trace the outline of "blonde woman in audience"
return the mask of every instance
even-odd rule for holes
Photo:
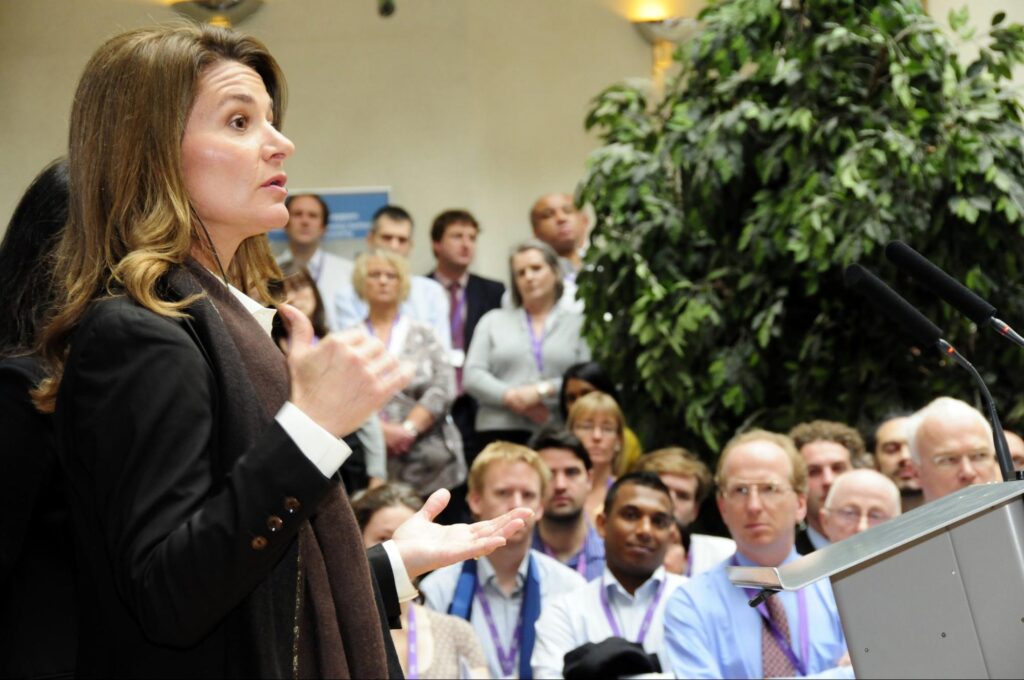
[[[560,411],[563,419],[567,418],[569,410],[580,397],[592,392],[603,392],[614,398],[617,403],[621,403],[615,384],[597,361],[588,361],[575,364],[567,369],[564,375],[560,396]],[[618,477],[627,473],[643,454],[642,444],[633,430],[624,426],[623,451],[619,458],[614,472]]]
[[[410,276],[406,260],[393,252],[381,249],[365,253],[356,258],[353,274],[353,286],[358,296],[368,304],[369,313],[362,326],[367,333],[378,338],[398,360],[410,363],[415,371],[412,381],[386,404],[379,414],[389,457],[388,464],[388,479],[408,483],[423,497],[438,489],[455,487],[465,479],[466,468],[460,435],[448,415],[455,396],[454,372],[446,350],[431,325],[402,317],[398,309],[409,294]]]
[[[410,601],[401,604],[401,628],[390,631],[403,672],[407,678],[490,678],[486,658],[471,626],[460,618],[433,611]],[[400,483],[390,483],[365,492],[354,499],[353,510],[361,530],[365,546],[369,548],[390,539],[397,528],[416,513],[424,504],[411,487]]]
[[[585,507],[592,521],[596,521],[596,517],[603,506],[607,490],[614,482],[616,478],[615,470],[622,451],[624,436],[624,417],[616,401],[610,396],[602,392],[591,392],[578,399],[570,410],[567,429],[582,441],[592,461],[592,489],[586,500]]]
[[[465,390],[480,402],[476,422],[479,446],[499,440],[525,444],[536,431],[550,420],[559,421],[557,408],[563,373],[571,364],[589,359],[590,352],[581,335],[582,316],[556,304],[563,293],[564,285],[557,255],[546,243],[531,239],[517,246],[510,257],[513,307],[491,310],[478,323],[469,349],[463,376]]]

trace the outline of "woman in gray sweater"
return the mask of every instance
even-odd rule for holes
[[[571,364],[590,359],[590,351],[581,336],[582,314],[567,310],[557,303],[563,292],[562,272],[555,252],[543,242],[531,238],[516,247],[510,257],[510,272],[513,307],[492,310],[482,317],[476,328],[467,356],[464,372],[464,388],[480,402],[475,424],[480,446],[500,439],[525,444],[536,430],[558,415],[557,405],[562,375]]]

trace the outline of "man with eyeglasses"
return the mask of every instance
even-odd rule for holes
[[[936,500],[973,484],[991,483],[1000,480],[1000,472],[996,463],[991,426],[980,412],[963,401],[948,397],[939,397],[911,416],[907,428],[910,453],[918,472],[925,503]]]
[[[829,583],[823,579],[799,591],[777,593],[756,609],[747,604],[755,593],[735,586],[728,579],[727,568],[734,565],[776,567],[800,558],[794,547],[796,525],[806,514],[807,471],[805,462],[788,436],[759,429],[739,435],[729,442],[720,455],[716,474],[718,510],[737,545],[737,553],[711,570],[695,577],[677,590],[667,605],[665,639],[671,669],[677,677],[697,678],[826,677],[853,677],[840,620]]]
[[[877,471],[869,469],[860,469],[843,473],[836,478],[821,510],[821,524],[829,542],[837,542],[878,525],[901,514],[901,499],[900,490],[892,480]]]

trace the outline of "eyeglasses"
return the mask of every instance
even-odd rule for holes
[[[994,454],[982,451],[969,454],[953,455],[943,455],[933,456],[931,459],[934,466],[946,470],[956,469],[960,467],[964,458],[968,459],[973,466],[980,466],[991,462],[994,458]]]
[[[778,502],[793,489],[789,485],[778,482],[761,482],[757,483],[741,483],[731,484],[719,492],[728,501],[735,504],[744,504],[756,492],[761,501],[767,504]]]
[[[593,432],[597,431],[606,436],[616,435],[619,432],[616,426],[605,424],[599,424],[588,421],[586,422],[576,423],[573,427],[574,432]]]
[[[838,521],[846,525],[859,525],[863,518],[867,518],[868,527],[874,527],[892,518],[889,514],[877,510],[863,511],[854,507],[844,507],[838,509],[824,508],[828,513]]]

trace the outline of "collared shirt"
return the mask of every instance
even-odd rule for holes
[[[428,324],[435,330],[445,350],[451,350],[450,312],[447,292],[436,280],[421,276],[411,276],[409,296],[400,306],[399,311],[402,317]],[[354,327],[364,322],[368,314],[368,305],[359,298],[351,284],[338,290],[333,299],[333,305],[337,322],[342,329]]]
[[[604,573],[605,567],[605,552],[603,540],[588,520],[586,524],[587,528],[582,548],[568,560],[564,564],[579,573],[580,558],[584,560],[585,570],[582,574],[587,581],[591,581]],[[554,557],[549,548],[542,539],[538,525],[535,529],[532,545],[533,549]]]
[[[717,536],[702,534],[691,534],[689,546],[687,553],[687,576],[694,577],[713,568],[736,552],[735,542],[731,539]]]
[[[668,603],[665,618],[665,647],[668,663],[664,666],[678,677],[693,678],[762,678],[762,618],[758,610],[749,606],[746,592],[729,581],[726,570],[732,561],[726,560],[711,570],[694,578],[676,591]],[[809,659],[803,659],[810,675],[821,677],[853,677],[852,666],[836,668],[836,663],[846,652],[846,643],[829,581],[823,579],[803,589],[807,605],[809,640]],[[773,596],[781,601],[786,611],[794,652],[801,654],[800,628],[796,591],[782,591]],[[737,561],[744,566],[753,566],[754,562],[737,552]],[[801,557],[794,549],[783,563],[788,563]]]
[[[609,606],[623,637],[632,642],[636,641],[646,616],[663,582],[666,587],[653,611],[649,629],[643,641],[643,647],[649,653],[658,653],[666,670],[665,656],[662,651],[665,608],[673,592],[687,581],[686,577],[668,573],[661,566],[631,596],[606,567],[602,576],[573,591],[564,594],[546,604],[537,625],[537,640],[532,659],[534,678],[562,678],[565,653],[589,642],[599,642],[613,636],[614,632],[601,603],[600,589],[607,593]]]
[[[274,418],[285,431],[304,455],[327,477],[333,476],[351,454],[351,449],[340,439],[333,436],[290,401],[286,401]],[[399,601],[404,602],[416,597],[417,591],[410,578],[394,542],[390,540],[383,544],[391,565]],[[275,310],[265,307],[229,283],[227,288],[255,319],[269,336]]]
[[[468,285],[470,275],[468,270],[461,275],[457,280],[453,280],[446,277],[436,270],[432,273],[432,277],[441,284],[443,288],[447,291],[453,282],[457,281],[462,291],[464,291]]]
[[[809,524],[806,527],[806,532],[809,540],[816,550],[819,550],[829,545],[830,541],[823,535],[816,530]]]
[[[306,267],[316,284],[324,306],[326,324],[330,330],[340,330],[344,327],[339,325],[333,303],[334,298],[339,290],[352,287],[352,276],[354,265],[352,261],[343,257],[326,252],[323,248],[318,248],[307,263]],[[277,259],[279,265],[283,267],[289,264],[294,260],[290,250],[286,250]]]
[[[524,558],[517,572],[516,585],[512,594],[507,597],[498,586],[495,571],[488,558],[480,558],[477,566],[478,582],[488,600],[501,645],[505,650],[509,648],[518,622],[529,559]],[[541,612],[546,609],[551,598],[585,584],[583,578],[556,560],[532,549],[528,554],[533,556],[541,589]],[[420,591],[424,596],[426,606],[436,611],[447,612],[454,596],[458,579],[462,569],[462,562],[435,571],[420,583]],[[483,648],[493,678],[517,677],[519,668],[517,658],[513,674],[508,676],[503,673],[496,649],[480,604],[475,597],[470,617],[470,623]]]

